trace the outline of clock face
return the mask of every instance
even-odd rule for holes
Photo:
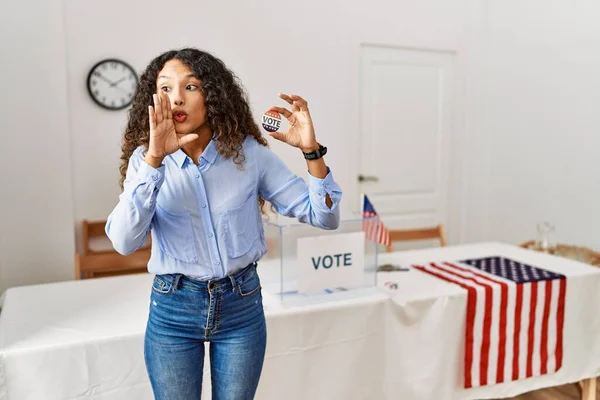
[[[138,78],[133,68],[125,62],[115,59],[108,59],[99,62],[93,66],[88,76],[87,85],[89,93],[94,101],[101,107],[112,110],[119,110],[125,108],[131,104],[138,82]]]

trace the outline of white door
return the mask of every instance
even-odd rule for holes
[[[443,223],[448,231],[449,209],[450,146],[452,138],[453,90],[454,86],[452,68],[455,55],[450,52],[370,46],[363,46],[361,50],[361,119],[358,186],[360,192],[367,195],[385,224],[392,229],[402,229],[433,226],[439,223]],[[447,233],[449,237],[455,236],[452,231]]]

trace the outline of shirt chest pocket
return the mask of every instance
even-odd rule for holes
[[[228,257],[237,258],[247,254],[252,247],[260,238],[259,232],[260,217],[258,200],[254,192],[244,202],[241,206],[235,209],[227,211],[223,216],[223,226]]]
[[[189,263],[194,263],[198,262],[192,219],[190,213],[186,211],[182,212],[171,212],[164,209],[157,204],[156,210],[153,222],[159,246],[162,252],[170,257]]]

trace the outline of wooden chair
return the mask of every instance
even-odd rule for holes
[[[82,228],[81,232],[82,240],[82,252],[75,252],[75,279],[85,279],[147,272],[147,264],[150,257],[149,236],[145,246],[133,253],[125,256],[118,253],[111,247],[107,249],[95,250],[91,248],[90,242],[94,239],[103,239],[107,242],[109,240],[105,232],[106,221],[89,221],[84,219],[82,222]]]
[[[443,247],[447,246],[447,241],[444,230],[443,225],[440,224],[434,227],[428,228],[404,230],[396,230],[390,231],[391,242],[400,241],[409,241],[420,240],[435,239],[439,240],[441,246]],[[393,250],[391,243],[390,246],[385,247],[387,252],[392,252]]]

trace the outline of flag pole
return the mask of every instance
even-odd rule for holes
[[[364,192],[361,192],[360,195],[360,211],[361,217],[362,217],[364,210],[364,202],[365,196]]]

